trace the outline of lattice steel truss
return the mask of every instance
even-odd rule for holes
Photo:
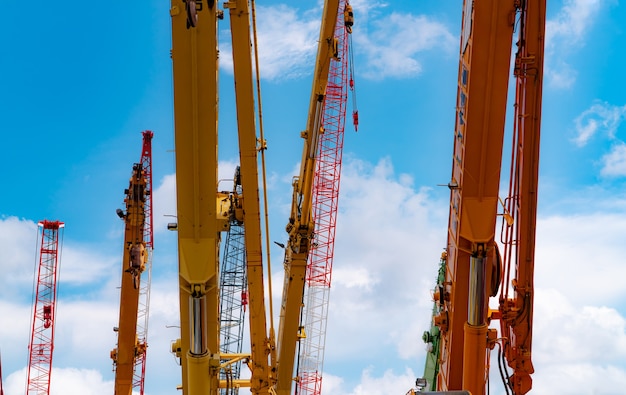
[[[247,282],[246,273],[244,227],[243,223],[236,218],[232,209],[230,228],[226,235],[220,275],[220,349],[222,353],[228,354],[241,353],[243,344],[244,328],[244,323],[247,301]],[[240,378],[241,368],[241,360],[232,364],[227,369],[220,371],[220,379],[228,381]],[[220,395],[238,395],[238,388],[220,389]],[[241,185],[235,184],[235,190],[232,196],[233,202],[233,208],[237,204],[235,200],[237,196],[241,196]]]
[[[65,224],[59,221],[51,221],[45,220],[38,223],[38,231],[42,237],[38,237],[39,255],[38,271],[31,334],[29,345],[29,357],[26,395],[48,395],[50,390],[50,381],[54,343],[58,271],[60,256],[60,246],[59,239]]]
[[[151,143],[153,136],[153,132],[147,130],[142,133],[143,138],[141,158],[140,159],[146,181],[146,203],[144,206],[145,220],[144,225],[144,239],[146,250],[145,268],[141,277],[137,317],[137,342],[139,350],[135,362],[133,378],[133,388],[138,389],[140,394],[144,395],[145,383],[147,340],[149,310],[151,279],[151,275],[153,251],[153,237],[152,186],[152,148]]]
[[[315,238],[312,244],[307,269],[304,300],[303,319],[306,337],[301,340],[298,361],[298,380],[295,392],[300,395],[310,394],[321,395],[323,364],[332,269],[338,200],[339,192],[348,87],[348,34],[344,22],[344,10],[348,1],[340,0],[339,11],[335,29],[335,36],[338,40],[339,61],[331,61],[322,121],[325,131],[320,137],[313,189],[313,217],[315,225]]]

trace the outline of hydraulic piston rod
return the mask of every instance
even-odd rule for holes
[[[468,324],[474,326],[482,326],[485,322],[486,295],[485,280],[486,275],[485,264],[485,260],[484,256],[479,256],[475,254],[470,257],[470,274],[469,279],[470,283],[469,287],[468,310]]]
[[[468,320],[464,327],[464,352],[463,375],[463,389],[468,390],[473,394],[484,394],[486,372],[485,371],[485,366],[487,338],[487,330],[485,310],[486,310],[486,293],[485,284],[486,270],[485,266],[486,260],[484,250],[481,248],[470,257],[469,289],[468,308]]]
[[[196,355],[202,355],[206,354],[208,349],[207,345],[206,332],[207,319],[206,314],[206,296],[202,295],[203,296],[190,296],[189,300],[190,304],[189,308],[191,313],[189,317],[190,321],[190,353]]]

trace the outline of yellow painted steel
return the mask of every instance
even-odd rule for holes
[[[220,361],[232,357],[219,354],[218,270],[219,232],[228,227],[220,207],[221,196],[215,206],[217,179],[217,19],[221,14],[212,0],[172,0],[170,12],[172,19],[172,58],[173,64],[179,265],[181,338],[174,343],[173,350],[182,360],[182,389],[184,395],[215,394],[228,383],[218,380]],[[249,386],[253,394],[289,394],[293,383],[295,351],[298,336],[306,267],[313,230],[312,215],[312,187],[318,139],[322,132],[321,119],[330,62],[337,53],[334,31],[338,10],[338,0],[327,0],[324,7],[318,52],[306,129],[301,136],[305,139],[301,171],[294,184],[294,198],[288,231],[289,239],[285,257],[285,285],[278,338],[267,334],[261,236],[257,154],[264,144],[257,145],[250,40],[250,13],[248,0],[231,0],[223,3],[230,16],[241,169],[247,274],[249,298],[251,352],[247,362],[252,372],[248,385],[242,380],[231,381],[236,386]]]
[[[176,164],[181,330],[181,339],[175,343],[176,352],[181,358],[183,373],[181,386],[184,394],[216,394],[222,384],[218,379],[221,358],[230,358],[219,354],[218,267],[220,231],[227,229],[228,223],[223,205],[224,197],[217,193],[217,31],[217,18],[222,16],[214,2],[173,0],[171,10],[172,19]],[[247,0],[234,0],[223,4],[230,12],[241,167],[242,198],[249,299],[251,351],[248,362],[253,374],[246,386],[239,379],[235,385],[251,387],[254,394],[269,394],[272,376],[268,358],[274,343],[267,335],[263,277],[254,99],[252,73],[249,11]],[[203,328],[200,332],[193,328]]]
[[[294,376],[294,365],[298,338],[305,281],[306,268],[314,226],[312,219],[313,190],[312,190],[319,136],[323,133],[321,118],[328,80],[330,62],[337,57],[337,42],[334,36],[334,29],[336,24],[339,4],[338,0],[326,0],[324,4],[315,69],[306,128],[302,133],[304,140],[300,173],[293,183],[293,197],[290,217],[287,229],[289,240],[285,250],[284,268],[285,272],[277,345],[278,349],[276,394],[285,395],[290,394]]]
[[[251,52],[250,25],[250,13],[247,0],[234,0],[224,3],[224,7],[229,10],[232,42],[237,115],[239,139],[241,182],[243,193],[243,210],[244,214],[246,263],[249,298],[249,313],[251,352],[251,359],[248,364],[252,368],[251,391],[255,394],[267,394],[273,382],[268,362],[268,357],[273,348],[273,340],[268,339],[263,275],[261,223],[260,218],[260,207],[256,128],[255,123],[254,92]]]
[[[145,351],[145,345],[137,345],[137,316],[139,300],[139,290],[140,276],[143,271],[147,252],[145,248],[144,236],[146,189],[146,181],[140,164],[134,164],[125,199],[126,212],[122,214],[125,225],[120,296],[120,302],[119,323],[117,329],[117,347],[111,353],[115,368],[115,377],[114,386],[116,395],[128,395],[132,394],[134,369],[137,353]]]
[[[172,61],[173,65],[177,203],[179,267],[180,319],[181,330],[180,349],[182,372],[182,394],[217,394],[218,370],[210,363],[219,351],[218,278],[219,223],[216,205],[217,175],[217,10],[214,2],[200,0],[194,1],[172,0],[170,11],[172,26]],[[191,297],[205,298],[196,319],[201,328],[195,335],[201,345],[192,353],[190,342],[190,323],[191,319],[190,302]]]

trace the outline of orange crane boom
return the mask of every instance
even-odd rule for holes
[[[120,297],[119,325],[115,329],[118,336],[116,348],[110,352],[115,371],[115,395],[131,395],[135,383],[143,389],[143,369],[147,344],[144,331],[138,336],[138,321],[140,301],[141,276],[145,269],[148,261],[149,253],[146,241],[146,213],[151,214],[150,188],[144,167],[143,153],[147,150],[146,145],[152,137],[152,132],[144,133],[144,146],[142,152],[142,162],[134,164],[128,187],[125,191],[125,199],[126,211],[117,210],[118,214],[125,224]],[[138,361],[140,362],[140,381],[134,380],[135,368]],[[151,242],[151,233],[147,236]]]
[[[518,395],[528,392],[531,386],[530,374],[533,370],[530,358],[534,254],[539,144],[539,133],[545,26],[545,0],[464,0],[452,174],[445,279],[435,296],[438,304],[433,320],[441,335],[437,387],[441,391],[466,390],[475,395],[484,394],[488,377],[487,351],[499,341],[504,343],[506,359],[515,372],[507,385]],[[504,209],[504,271],[495,237],[499,198],[500,180],[513,33],[517,24],[519,36],[515,59],[516,95],[510,195]],[[501,281],[505,284],[498,312],[489,312],[488,298],[497,295]],[[496,329],[488,328],[490,320],[501,318],[502,334],[498,336]],[[510,264],[515,264],[515,273],[511,274]],[[509,287],[515,295],[509,299]]]

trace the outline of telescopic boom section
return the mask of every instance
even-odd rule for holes
[[[181,338],[173,344],[173,349],[180,358],[182,367],[182,394],[216,394],[218,390],[219,356],[219,305],[218,301],[219,233],[223,227],[227,227],[228,219],[219,215],[217,208],[217,82],[217,6],[215,1],[172,0],[170,11],[172,23],[172,54],[174,95],[175,151],[179,268],[179,285]]]
[[[313,190],[313,183],[318,144],[321,135],[324,131],[322,125],[323,108],[331,60],[337,57],[337,42],[334,33],[338,12],[339,0],[326,0],[324,6],[310,103],[306,128],[301,135],[304,139],[304,144],[301,163],[300,175],[293,181],[293,198],[289,222],[286,228],[289,235],[289,240],[285,251],[284,268],[285,272],[279,330],[277,339],[278,351],[276,392],[280,395],[289,394],[293,383],[295,354],[297,342],[301,334],[299,326],[304,290],[306,268],[314,229],[312,218]]]
[[[141,274],[145,269],[147,254],[144,238],[145,219],[145,207],[147,195],[147,186],[142,164],[137,162],[133,167],[128,189],[125,190],[125,206],[126,211],[118,210],[118,214],[125,224],[120,297],[120,304],[119,323],[116,329],[118,336],[117,348],[110,352],[115,368],[115,395],[131,395],[133,386],[134,369],[137,357],[145,352],[145,344],[137,343],[137,327],[140,290]]]
[[[256,131],[255,122],[254,89],[252,72],[250,14],[247,0],[234,0],[224,3],[225,8],[229,9],[231,28],[233,62],[235,81],[236,105],[239,141],[241,185],[243,193],[244,233],[247,279],[248,283],[251,357],[247,364],[252,368],[251,387],[252,392],[258,394],[267,394],[270,389],[271,381],[268,357],[274,346],[267,335],[262,253],[262,238],[260,216],[260,205]]]
[[[447,301],[435,321],[439,323],[441,334],[440,368],[438,378],[438,390],[468,390],[475,395],[484,394],[486,378],[486,356],[488,296],[492,292],[486,288],[491,282],[492,271],[490,265],[495,263],[495,231],[509,73],[513,29],[516,9],[514,0],[465,0],[464,4],[460,58],[452,178],[449,185],[451,190],[448,240],[448,256],[443,299]]]
[[[441,342],[437,390],[467,390],[476,395],[484,394],[488,375],[487,349],[502,341],[506,359],[514,372],[506,384],[517,395],[523,395],[530,390],[532,383],[530,375],[533,371],[531,355],[534,255],[537,195],[541,101],[546,0],[466,0],[464,4],[452,180],[449,185],[451,189],[447,263],[444,282],[437,295],[438,313],[433,319],[441,333]],[[515,24],[519,33],[515,60],[516,94],[509,195],[505,200],[502,239],[504,254],[501,260],[494,238],[499,189],[506,102],[510,69],[512,35]],[[488,297],[497,295],[501,280],[504,285],[500,298],[499,311],[489,312]],[[500,319],[502,333],[487,328],[491,319]],[[515,265],[515,273],[511,274],[511,265]],[[509,289],[514,292],[509,299]]]

